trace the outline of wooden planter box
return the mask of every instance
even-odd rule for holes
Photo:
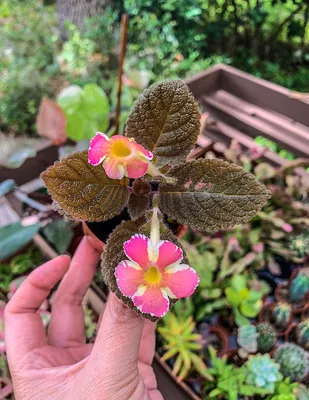
[[[58,147],[54,145],[48,140],[43,140],[37,148],[37,153],[35,157],[27,159],[22,166],[16,169],[5,168],[0,166],[0,182],[1,182],[7,179],[14,179],[18,185],[22,185],[27,182],[31,181],[33,179],[38,177],[46,168],[54,163],[58,158]]]
[[[234,139],[240,144],[247,148],[253,146],[254,138],[261,135],[277,143],[283,148],[293,153],[298,157],[308,157],[309,151],[309,105],[305,100],[304,96],[262,79],[256,78],[235,68],[219,64],[187,80],[187,83],[203,109],[209,115],[204,134],[207,138],[203,145],[212,140],[228,144]],[[271,151],[266,151],[265,157],[271,164],[282,165],[287,161]]]

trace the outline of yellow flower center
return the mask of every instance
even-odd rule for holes
[[[162,277],[162,275],[159,270],[154,266],[152,266],[145,272],[144,277],[145,283],[152,286],[158,285],[161,281]]]
[[[124,141],[118,140],[111,144],[111,152],[112,156],[117,157],[126,157],[130,155],[131,153],[131,151],[127,143],[122,142]]]

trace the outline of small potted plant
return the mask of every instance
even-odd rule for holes
[[[197,104],[185,83],[179,79],[156,84],[145,90],[136,103],[128,117],[124,136],[116,135],[110,138],[99,131],[90,142],[89,151],[76,152],[57,162],[43,173],[42,177],[50,194],[61,212],[70,218],[88,222],[88,228],[95,228],[96,235],[101,239],[111,232],[104,249],[102,267],[104,278],[110,290],[137,312],[154,321],[163,316],[178,299],[191,295],[198,283],[197,273],[187,263],[185,255],[171,228],[178,224],[187,225],[197,230],[211,232],[249,221],[263,206],[269,197],[269,191],[254,176],[235,164],[215,159],[186,160],[196,141],[200,130],[200,115]]]

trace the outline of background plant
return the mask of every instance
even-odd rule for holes
[[[299,346],[295,344],[290,343],[286,343],[278,347],[274,355],[274,359],[280,364],[280,371],[284,377],[290,377],[291,381],[300,380],[307,374],[309,366],[308,353]]]
[[[157,329],[165,342],[164,347],[167,350],[161,359],[166,360],[176,356],[176,359],[173,368],[173,373],[177,376],[180,381],[184,379],[192,369],[196,371],[205,378],[212,380],[206,366],[197,353],[198,351],[202,349],[201,336],[195,332],[195,324],[192,316],[185,319],[178,318],[171,312],[164,317],[162,326]]]

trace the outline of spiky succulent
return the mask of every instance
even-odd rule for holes
[[[297,326],[296,333],[296,339],[298,344],[307,350],[309,350],[309,318],[308,318],[302,322]]]
[[[304,232],[304,233],[297,235],[293,235],[289,241],[288,240],[288,245],[289,249],[294,251],[295,255],[299,258],[303,258],[308,255],[309,249],[309,232]]]
[[[248,370],[248,374],[245,381],[249,384],[254,385],[260,388],[268,389],[270,393],[273,393],[275,388],[275,383],[282,379],[282,375],[279,370],[281,366],[275,362],[268,354],[260,355],[262,354],[258,354],[254,356],[250,356],[246,364]]]
[[[276,339],[276,333],[273,327],[268,323],[261,323],[256,325],[256,327],[258,335],[257,338],[258,350],[262,352],[263,353],[269,352],[273,347],[275,343]]]
[[[163,360],[167,360],[173,357],[177,357],[173,367],[173,373],[177,376],[179,381],[183,380],[187,375],[191,369],[195,369],[200,375],[207,379],[212,380],[212,376],[209,374],[206,366],[196,352],[202,349],[202,338],[200,334],[195,333],[195,324],[192,317],[185,319],[177,318],[175,314],[169,313],[163,319],[164,326],[157,328],[165,343],[164,346],[167,351],[162,358]]]
[[[287,327],[291,318],[292,313],[292,309],[290,304],[283,302],[278,302],[273,309],[272,314],[273,320],[276,326],[282,329],[288,328]]]
[[[300,381],[307,374],[309,366],[308,353],[298,345],[291,343],[286,343],[279,346],[274,355],[274,359],[280,364],[280,371],[284,377],[290,377],[291,381]]]
[[[289,297],[292,302],[298,302],[304,299],[305,295],[309,292],[309,268],[304,268],[292,281],[289,288]]]

